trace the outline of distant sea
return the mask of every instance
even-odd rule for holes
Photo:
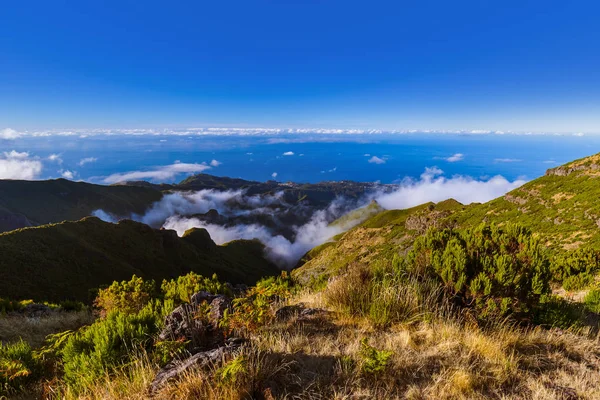
[[[177,163],[206,164],[211,167],[204,173],[262,181],[273,179],[280,181],[313,182],[332,180],[378,181],[382,183],[398,182],[408,177],[418,179],[426,168],[435,166],[443,171],[445,176],[461,175],[484,181],[498,174],[511,181],[518,179],[533,179],[544,174],[547,169],[578,158],[600,152],[600,136],[510,135],[486,134],[482,135],[426,134],[412,134],[340,135],[308,134],[262,136],[219,136],[215,135],[193,136],[131,136],[121,135],[24,137],[14,140],[0,141],[0,152],[28,152],[30,158],[43,160],[43,168],[37,179],[57,178],[69,170],[74,179],[102,184],[112,174],[154,170]],[[186,178],[188,171],[153,179],[157,181],[175,182]]]

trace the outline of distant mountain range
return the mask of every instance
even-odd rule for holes
[[[65,221],[75,221],[91,215],[95,210],[102,210],[119,218],[131,218],[132,214],[142,215],[154,203],[162,199],[165,194],[181,191],[220,190],[242,190],[249,196],[281,193],[281,200],[291,207],[299,205],[313,209],[327,207],[336,197],[341,196],[349,200],[358,200],[367,193],[375,191],[392,191],[396,186],[348,181],[332,182],[323,182],[315,184],[283,183],[272,181],[262,182],[200,174],[192,176],[177,184],[155,184],[143,181],[124,182],[108,186],[59,179],[40,181],[0,180],[0,233],[21,228]],[[291,209],[292,221],[286,222],[300,224],[313,214]]]
[[[300,206],[313,211],[328,206],[338,195],[358,201],[371,191],[392,191],[395,186],[350,182],[326,182],[315,184],[256,182],[200,174],[173,185],[157,185],[145,182],[130,182],[109,186],[59,180],[31,182],[23,181],[0,181],[0,227],[7,232],[0,235],[0,294],[16,298],[59,299],[70,298],[86,300],[89,290],[135,274],[158,280],[177,276],[193,270],[206,276],[216,272],[221,279],[236,283],[252,283],[261,277],[276,274],[278,270],[263,254],[263,245],[256,241],[240,240],[218,247],[204,229],[193,229],[180,238],[173,231],[155,229],[139,222],[123,221],[114,225],[88,216],[98,208],[115,215],[143,214],[151,205],[176,192],[212,189],[217,191],[242,190],[248,195],[278,195],[290,207],[280,219],[291,225],[306,220],[311,213],[294,215]],[[551,252],[565,252],[584,247],[600,247],[600,153],[548,170],[546,174],[499,198],[483,204],[464,205],[454,200],[424,204],[407,210],[383,210],[376,202],[358,212],[366,221],[307,253],[292,274],[302,282],[321,281],[354,263],[388,262],[397,254],[403,254],[412,246],[413,239],[432,227],[471,227],[486,222],[501,225],[510,222],[520,223],[541,237]],[[224,216],[212,210],[196,217],[222,225],[251,222],[243,214]],[[355,215],[346,215],[331,224],[343,226]],[[268,210],[256,219],[268,226]]]

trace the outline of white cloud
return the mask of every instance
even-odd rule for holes
[[[80,166],[82,166],[88,163],[92,163],[97,161],[98,159],[94,157],[88,157],[80,160],[78,164]]]
[[[293,156],[295,153],[291,151],[288,151],[282,154],[285,156]]]
[[[12,150],[14,151],[6,152],[0,154],[0,179],[18,179],[29,180],[36,179],[40,174],[43,168],[42,163],[39,159],[29,157],[31,156],[26,152],[19,152]]]
[[[222,162],[220,162],[215,159],[213,159],[210,163],[211,166],[216,167],[222,164]]]
[[[6,128],[2,130],[0,130],[0,139],[10,140],[15,139],[16,139],[21,136],[21,134],[15,130],[10,128]]]
[[[372,155],[369,153],[364,154],[365,157],[369,157]]]
[[[497,162],[504,163],[521,162],[522,160],[521,159],[509,158],[497,158],[493,161]]]
[[[467,176],[454,176],[450,179],[443,176],[443,171],[438,168],[426,168],[419,181],[409,179],[402,182],[399,189],[392,193],[379,195],[375,199],[386,209],[405,209],[429,202],[437,202],[452,198],[464,204],[476,202],[486,202],[503,195],[527,182],[521,178],[511,182],[499,175],[486,180],[477,180]]]
[[[207,229],[212,239],[218,244],[222,244],[238,239],[258,239],[265,245],[267,256],[272,261],[285,268],[291,267],[309,250],[329,240],[334,236],[349,229],[362,221],[362,218],[331,226],[329,223],[328,214],[335,214],[344,203],[344,199],[339,199],[330,204],[327,209],[316,211],[306,224],[294,228],[295,238],[291,241],[280,235],[275,235],[265,226],[257,224],[241,224],[229,227],[206,223],[196,218],[188,218],[174,215],[167,219],[164,225],[165,229],[175,229],[180,236],[187,230],[194,227]]]
[[[278,175],[278,173],[276,172],[274,172],[271,174],[272,178],[276,178]]]
[[[373,156],[367,161],[370,163],[378,164],[382,164],[386,163],[386,160],[378,157],[377,156]]]
[[[76,173],[74,171],[66,170],[62,170],[58,172],[60,172],[62,177],[66,179],[72,180],[74,177]]]
[[[48,160],[54,162],[58,163],[59,165],[63,163],[63,161],[60,155],[61,154],[50,154],[52,155],[48,156]]]
[[[543,162],[543,163],[548,164],[554,164],[557,162],[554,160],[546,160],[544,161]]]
[[[159,167],[153,170],[147,171],[132,171],[124,173],[119,173],[113,174],[104,179],[104,182],[109,184],[126,181],[139,180],[143,180],[147,179],[155,181],[164,181],[172,179],[177,175],[183,173],[199,173],[212,168],[204,163],[200,164],[196,163],[185,163],[177,162],[173,164]]]
[[[447,158],[446,157],[446,161],[451,162],[456,162],[460,161],[464,159],[464,155],[461,153],[457,153],[453,155]]]

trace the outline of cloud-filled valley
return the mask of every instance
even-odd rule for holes
[[[181,236],[190,228],[205,228],[218,245],[239,239],[257,239],[265,245],[268,257],[283,268],[292,267],[307,251],[329,240],[334,236],[361,222],[360,219],[346,221],[344,226],[329,224],[334,220],[357,208],[365,206],[374,200],[385,209],[404,209],[428,202],[437,202],[453,198],[464,204],[489,201],[525,183],[522,179],[510,181],[500,175],[485,180],[459,175],[448,177],[437,167],[426,168],[418,180],[407,178],[394,186],[381,186],[354,200],[339,196],[325,207],[315,207],[301,202],[293,203],[286,201],[283,191],[267,194],[248,195],[245,190],[216,190],[182,191],[166,194],[161,201],[155,203],[142,215],[127,216],[156,228],[174,229]],[[94,215],[113,223],[122,216],[112,216],[99,209]]]

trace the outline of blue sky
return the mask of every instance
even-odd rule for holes
[[[600,6],[594,1],[385,1],[230,1],[226,2],[172,1],[23,1],[3,2],[0,17],[0,127],[13,129],[210,126],[409,129],[477,129],[600,133]]]

